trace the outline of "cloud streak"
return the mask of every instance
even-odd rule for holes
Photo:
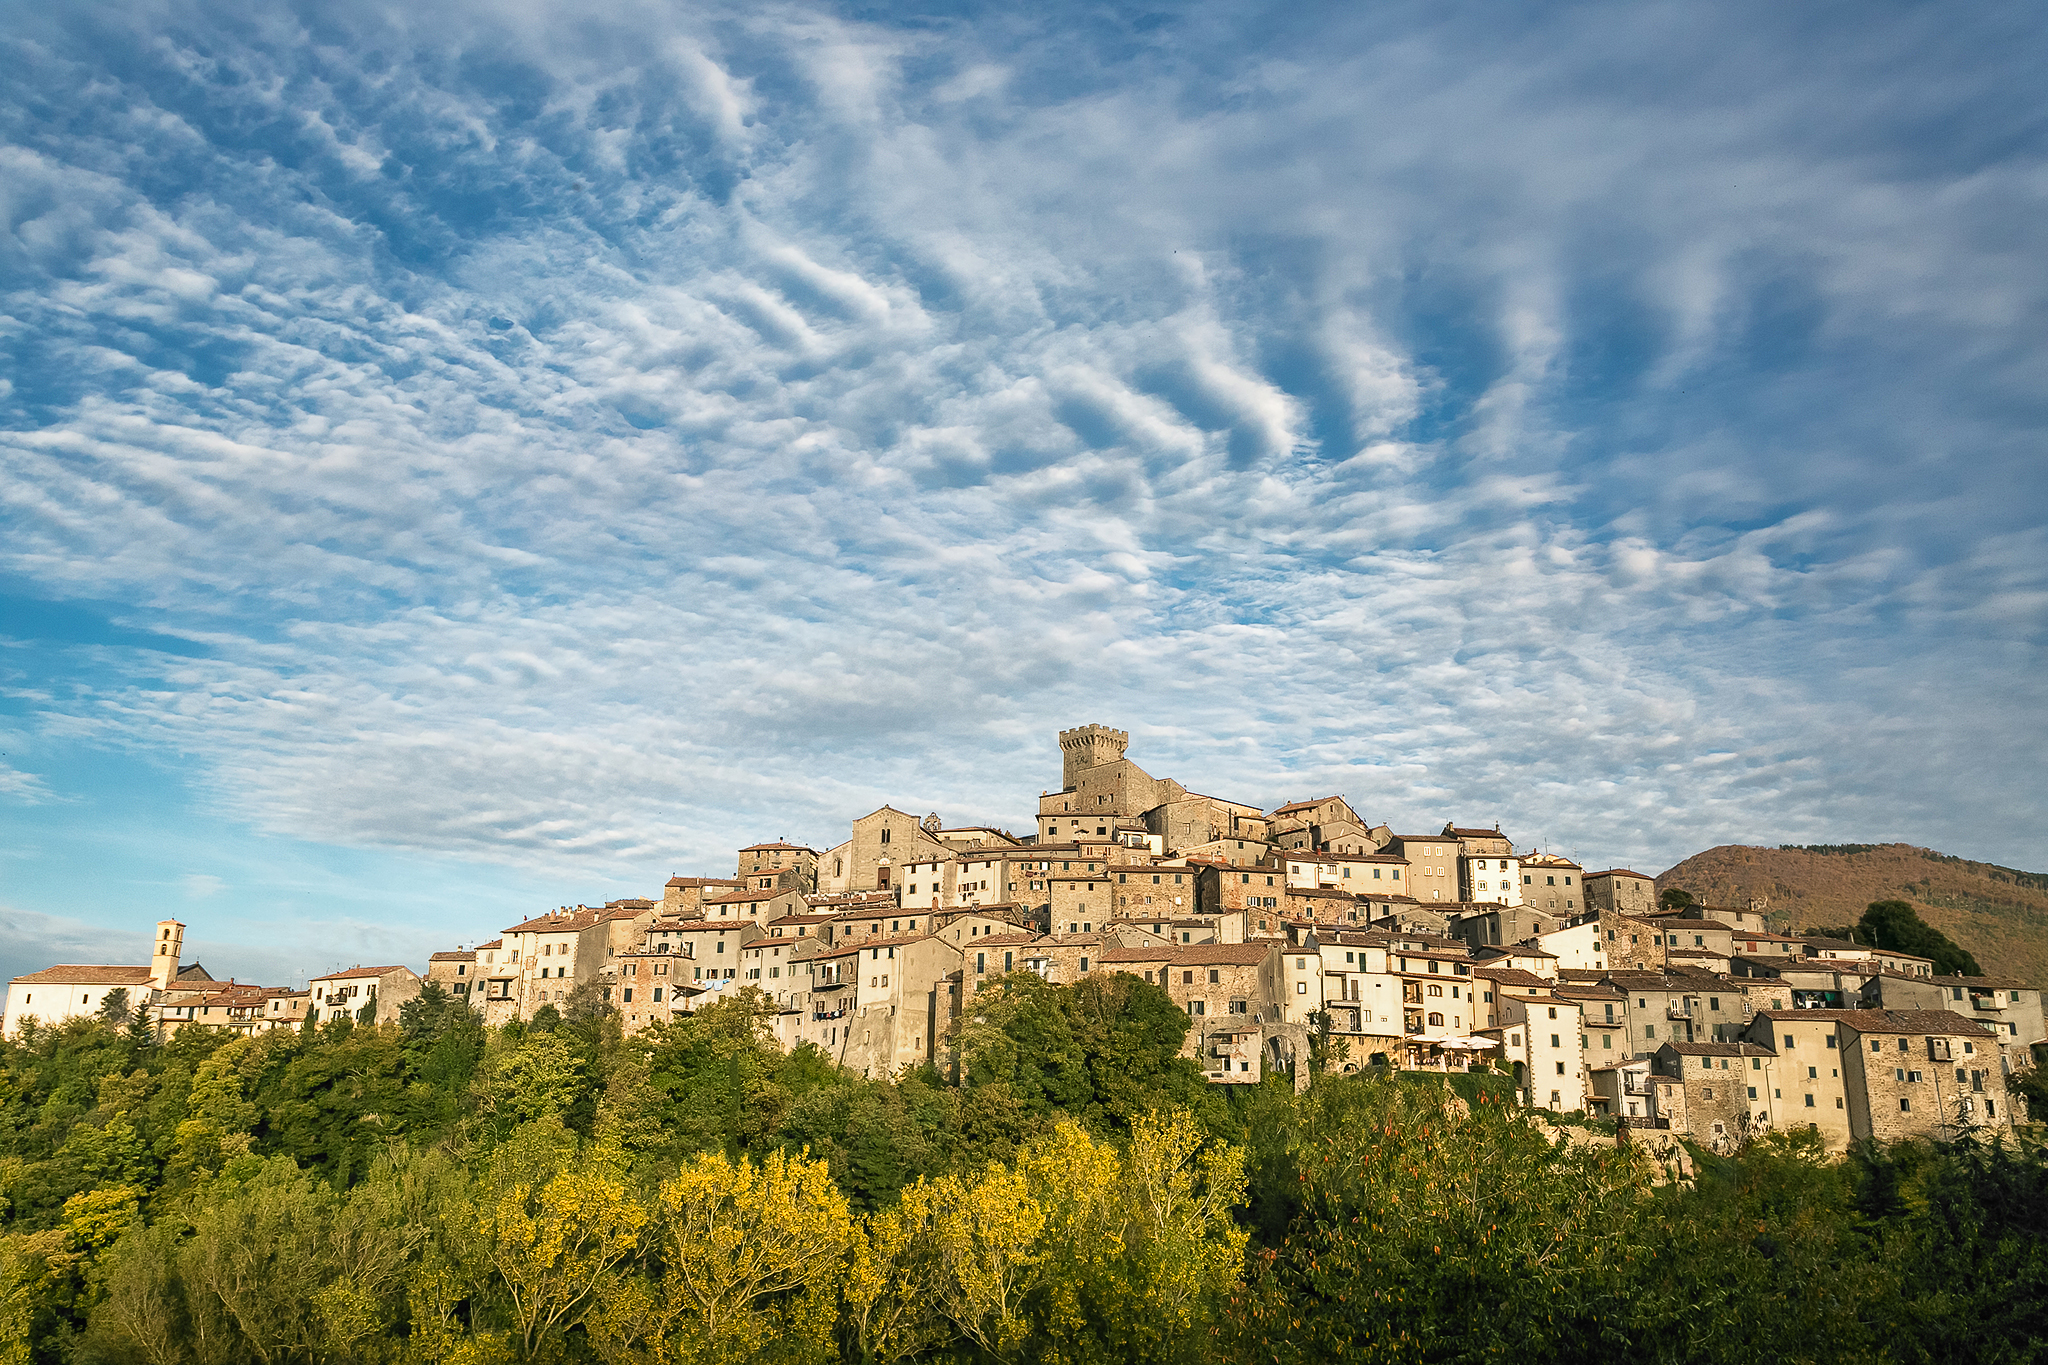
[[[2042,151],[2019,96],[2031,68],[2017,7],[1933,40],[1929,16],[1587,5],[1504,26],[1476,8],[988,14],[894,27],[815,5],[674,13],[541,7],[437,11],[56,10],[11,40],[21,90],[6,106],[0,491],[5,570],[47,594],[129,602],[138,622],[204,649],[107,651],[30,711],[37,727],[198,761],[216,808],[259,829],[319,841],[570,868],[717,866],[735,843],[776,834],[823,842],[881,799],[1014,825],[1054,774],[1050,730],[1093,718],[1127,726],[1152,769],[1263,803],[1335,788],[1397,826],[1484,817],[1599,861],[1669,862],[1712,841],[1894,836],[2023,863],[2048,832],[2035,806],[2042,685]]]

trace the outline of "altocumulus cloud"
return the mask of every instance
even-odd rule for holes
[[[2038,9],[1748,5],[1023,7],[897,15],[815,6],[199,6],[41,7],[10,22],[0,157],[3,567],[44,595],[110,601],[191,650],[111,649],[24,704],[18,726],[198,758],[220,810],[296,838],[572,868],[715,864],[739,838],[827,839],[881,799],[1012,824],[1055,771],[1049,731],[1089,719],[1126,725],[1150,767],[1248,801],[1340,791],[1396,825],[1489,818],[1590,857],[1658,865],[1719,840],[1902,837],[2011,861],[2039,855],[2047,551],[2040,452],[2047,253]],[[42,795],[63,776],[3,770],[0,791]]]

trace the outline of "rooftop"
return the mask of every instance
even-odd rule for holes
[[[1910,1034],[1984,1036],[1991,1033],[1983,1024],[1948,1010],[1833,1009],[1809,1009],[1784,1011],[1760,1011],[1755,1018],[1783,1022],[1841,1022],[1857,1033]]]
[[[392,973],[403,972],[410,974],[410,969],[401,965],[391,965],[368,967],[358,965],[347,969],[318,974],[310,978],[311,981],[329,981],[347,979],[381,977]]]
[[[12,983],[19,984],[135,985],[149,982],[152,968],[146,966],[126,966],[63,964],[13,978]]]

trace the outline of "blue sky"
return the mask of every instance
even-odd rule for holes
[[[1151,771],[1262,804],[1338,791],[1397,828],[1498,821],[1519,840],[1651,872],[1714,843],[1905,840],[2014,865],[2048,866],[2044,403],[2048,403],[2048,130],[2038,93],[2046,26],[2038,5],[741,6],[61,4],[16,8],[0,44],[0,876],[0,972],[127,954],[170,912],[213,970],[282,981],[346,961],[411,960],[556,904],[652,893],[669,873],[727,871],[737,845],[779,835],[827,846],[877,803],[1021,828],[1059,769],[1052,731],[1091,720],[1123,726]]]

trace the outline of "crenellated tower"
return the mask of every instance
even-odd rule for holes
[[[1091,724],[1059,732],[1058,737],[1063,759],[1062,789],[1077,787],[1080,774],[1091,768],[1116,762],[1124,757],[1129,741],[1128,733],[1098,724]]]

